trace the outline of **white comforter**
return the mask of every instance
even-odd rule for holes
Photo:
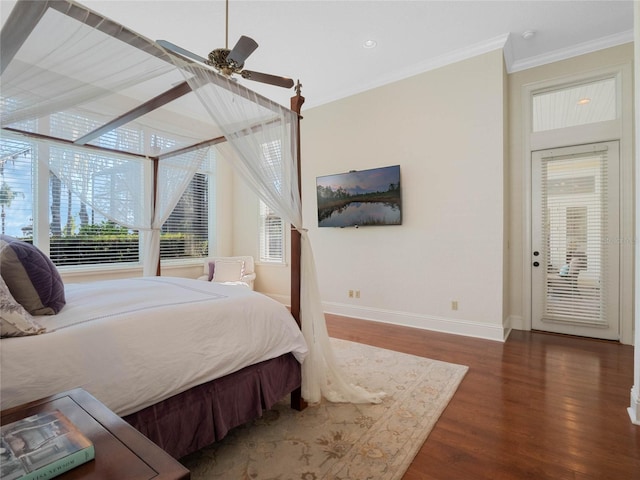
[[[0,346],[1,371],[0,384],[2,409],[76,387],[83,387],[119,415],[127,415],[197,385],[236,371],[246,366],[290,352],[301,362],[307,354],[307,346],[299,329],[287,309],[276,301],[241,286],[231,286],[174,277],[147,277],[141,278],[65,285],[67,304],[58,315],[37,318],[49,331],[42,335],[2,339]]]

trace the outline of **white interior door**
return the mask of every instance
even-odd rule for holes
[[[619,339],[619,237],[620,219],[619,176],[619,154],[618,141],[532,152],[532,256],[532,329],[606,339]]]

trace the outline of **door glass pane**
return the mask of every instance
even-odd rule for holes
[[[606,250],[603,246],[607,230],[606,199],[607,180],[606,169],[606,151],[578,156],[546,158],[542,163],[543,208],[543,230],[546,236],[547,262],[545,319],[559,322],[607,326],[603,301],[603,291],[606,260]]]
[[[533,95],[532,105],[533,119],[533,131],[537,132],[612,120],[617,119],[616,98],[616,78],[610,78],[552,91],[543,92]]]

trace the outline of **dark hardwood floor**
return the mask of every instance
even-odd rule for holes
[[[503,479],[640,480],[640,426],[632,425],[627,411],[633,379],[633,347],[611,342],[533,332],[513,331],[505,343],[389,325],[327,314],[327,325],[331,336],[430,358],[469,366],[469,370],[456,393],[403,478],[407,480],[499,480]]]

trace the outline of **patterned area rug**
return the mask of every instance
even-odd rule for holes
[[[247,425],[236,428],[222,441],[180,460],[192,473],[192,480],[322,480],[396,480],[401,478],[422,445],[463,379],[468,367],[441,362],[337,339],[331,339],[336,355],[353,381],[372,391],[385,391],[388,395],[380,405],[337,404],[326,402],[308,408],[301,413],[290,409],[287,400],[278,404],[259,419]]]

